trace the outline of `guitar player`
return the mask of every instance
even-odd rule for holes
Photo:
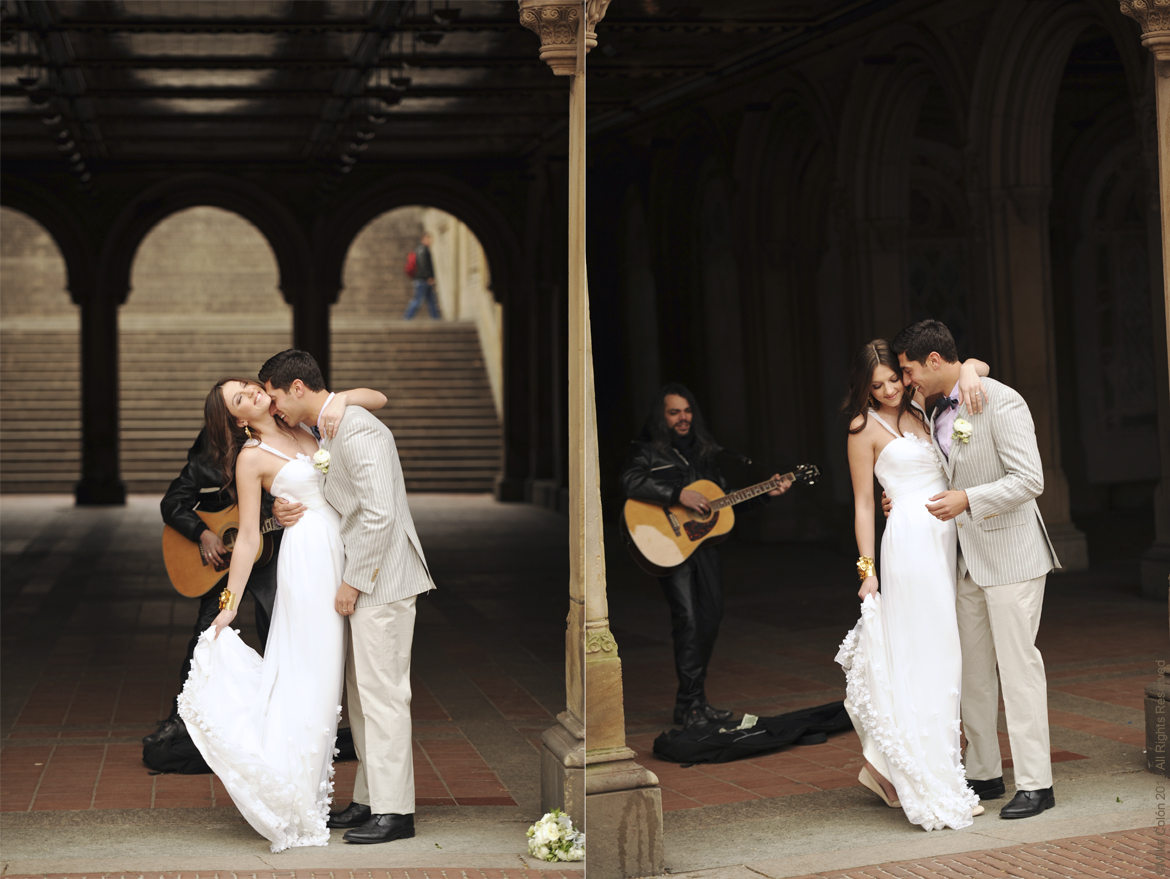
[[[666,506],[680,504],[703,515],[711,511],[705,497],[684,487],[700,479],[711,480],[727,492],[728,485],[715,460],[720,448],[708,432],[693,394],[680,383],[665,384],[655,399],[640,436],[632,444],[620,478],[625,497]],[[679,683],[673,715],[674,723],[688,729],[731,720],[733,711],[714,708],[707,702],[704,686],[723,611],[720,562],[717,546],[704,544],[668,576],[658,577],[671,612],[675,665]],[[778,488],[743,506],[759,505],[786,492],[792,483],[784,479]]]
[[[204,551],[214,564],[224,564],[224,579],[199,598],[199,612],[181,669],[179,683],[181,689],[189,673],[195,648],[202,633],[209,627],[220,612],[219,603],[221,593],[226,587],[228,552],[218,535],[207,527],[194,511],[217,512],[235,504],[227,486],[222,485],[223,476],[204,459],[205,431],[201,430],[188,453],[186,465],[169,487],[160,504],[163,521],[194,543],[201,543]],[[278,530],[268,535],[274,544],[272,557],[268,564],[253,568],[244,595],[254,598],[256,627],[261,644],[266,643],[276,591],[276,563],[282,532]],[[145,746],[186,733],[178,713],[177,694],[170,715],[159,723],[158,729],[142,739]],[[262,493],[262,518],[273,516],[273,498],[266,492]],[[292,524],[286,517],[282,524]]]

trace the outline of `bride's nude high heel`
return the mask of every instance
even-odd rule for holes
[[[893,808],[902,808],[898,799],[891,800],[882,787],[873,776],[867,767],[863,766],[858,776],[859,782],[879,796],[887,805]]]

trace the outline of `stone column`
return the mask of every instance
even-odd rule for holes
[[[620,658],[608,621],[587,280],[585,259],[586,197],[585,156],[585,53],[597,44],[594,29],[610,0],[520,0],[520,22],[541,37],[541,56],[557,75],[570,76],[568,298],[570,547],[570,605],[566,638],[566,670],[567,710],[558,716],[559,725],[544,733],[542,756],[542,802],[545,808],[563,805],[576,822],[586,822],[588,872],[599,879],[653,875],[664,872],[661,795],[655,775],[633,761],[634,753],[626,746]]]
[[[1062,466],[1057,400],[1054,327],[1052,315],[1048,210],[1051,194],[1048,187],[1017,185],[989,192],[985,205],[990,253],[991,281],[995,306],[999,377],[1019,392],[1027,402],[1034,420],[1037,440],[1044,470],[1044,492],[1037,500],[1050,538],[1065,572],[1087,569],[1089,563],[1086,537],[1071,521],[1068,481]]]
[[[126,491],[120,476],[118,308],[128,291],[116,292],[100,281],[83,292],[70,289],[81,308],[81,332],[82,460],[81,478],[74,490],[77,505],[124,504]]]
[[[1141,558],[1141,580],[1143,595],[1162,598],[1168,595],[1167,586],[1170,579],[1170,404],[1170,270],[1170,0],[1120,0],[1120,10],[1140,23],[1143,34],[1142,42],[1154,55],[1155,86],[1153,123],[1149,132],[1156,141],[1160,202],[1160,243],[1162,257],[1161,274],[1161,298],[1151,289],[1152,327],[1158,332],[1154,350],[1161,349],[1155,385],[1158,398],[1159,444],[1161,479],[1155,494],[1155,543]]]
[[[291,286],[282,282],[282,293],[286,301],[293,304],[293,344],[295,348],[308,352],[316,359],[320,367],[327,387],[330,383],[331,367],[330,340],[330,307],[337,299],[340,290],[327,291],[310,284]]]

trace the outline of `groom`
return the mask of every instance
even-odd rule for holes
[[[318,420],[334,394],[327,392],[318,363],[306,352],[289,349],[269,359],[258,373],[279,415],[291,425],[300,424],[313,432],[328,455],[323,488],[325,497],[341,516],[341,534],[345,550],[344,576],[335,600],[336,611],[348,618],[350,639],[345,675],[350,720],[359,761],[352,803],[341,812],[332,813],[327,823],[330,828],[348,828],[343,838],[350,843],[379,843],[414,837],[414,789],[410,705],[410,664],[417,595],[435,589],[408,507],[400,462],[392,434],[377,418],[361,407],[346,407],[334,440],[320,438],[326,434]]]
[[[961,713],[967,740],[965,759],[969,787],[982,799],[994,799],[1005,793],[997,731],[998,695],[996,668],[998,664],[1017,790],[1013,799],[1000,811],[1000,818],[1028,818],[1054,806],[1050,753],[1046,679],[1042,657],[1035,646],[1047,573],[1059,565],[1035,501],[1043,491],[1043,472],[1030,411],[1020,394],[1002,383],[983,378],[986,395],[980,415],[957,403],[960,365],[954,340],[944,323],[927,319],[905,329],[892,340],[907,384],[920,387],[926,397],[941,396],[934,407],[930,427],[951,489],[931,499],[926,508],[941,521],[956,519],[958,540],[957,615],[962,655]]]

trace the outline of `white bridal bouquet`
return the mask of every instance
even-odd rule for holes
[[[545,815],[527,830],[529,854],[546,861],[580,861],[584,859],[585,834],[578,830],[574,830],[570,818],[557,808]]]

